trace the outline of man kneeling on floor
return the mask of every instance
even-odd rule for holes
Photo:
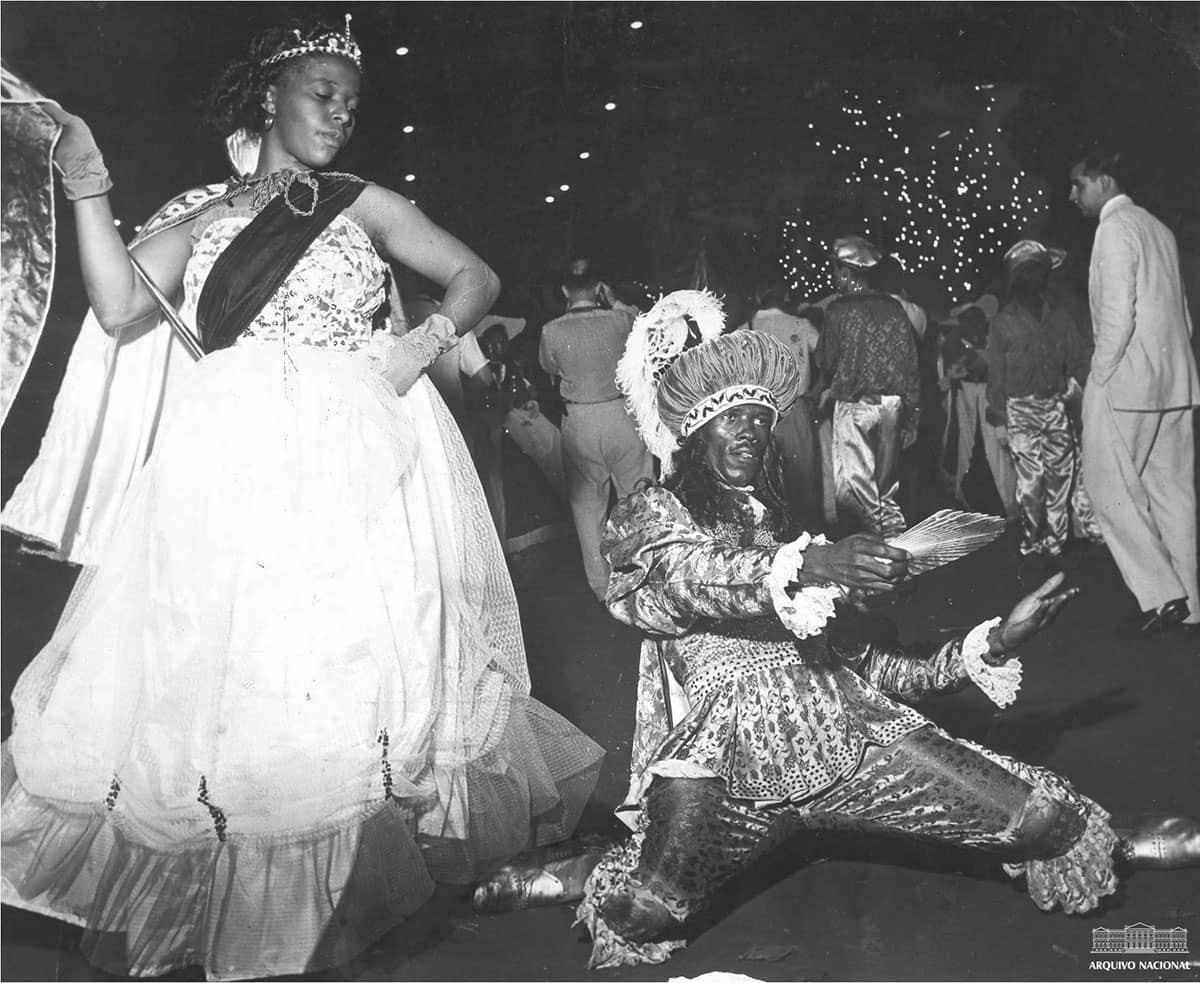
[[[906,574],[906,555],[866,536],[826,545],[795,528],[784,503],[771,429],[795,400],[799,380],[793,355],[771,337],[754,331],[723,334],[719,304],[706,293],[683,291],[665,297],[636,323],[617,375],[648,447],[664,462],[664,480],[624,500],[609,521],[602,547],[613,567],[606,600],[613,615],[653,636],[643,644],[629,806],[635,835],[609,851],[591,874],[578,913],[593,937],[592,968],[660,962],[681,945],[685,921],[712,901],[722,884],[791,835],[819,828],[894,833],[989,851],[1012,877],[1023,877],[1038,907],[1086,913],[1117,888],[1113,864],[1122,859],[1165,867],[1197,862],[1200,834],[1194,822],[1171,817],[1121,836],[1110,827],[1108,813],[1056,774],[951,737],[902,701],[975,683],[1001,707],[1014,700],[1021,676],[1014,650],[1047,624],[1075,591],[1062,589],[1061,573],[1019,602],[1005,618],[995,618],[942,645],[884,646],[854,638],[834,617],[848,584],[869,590],[887,587]]]

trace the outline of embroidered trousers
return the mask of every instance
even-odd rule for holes
[[[661,904],[660,913],[681,921],[705,907],[723,884],[789,837],[816,830],[898,833],[920,840],[934,840],[988,851],[1005,864],[1062,856],[1083,836],[1088,820],[1079,806],[1049,795],[971,747],[928,727],[913,732],[887,748],[871,747],[858,774],[806,803],[757,806],[752,801],[730,798],[721,779],[655,778],[643,803],[648,824],[634,880],[643,901],[639,921],[652,921],[654,905],[645,906],[645,891]],[[632,939],[643,931],[661,931],[662,925],[619,925],[625,904],[613,900],[605,917],[616,931]]]
[[[834,408],[832,449],[835,490],[839,520],[848,521],[859,529],[886,537],[896,535],[906,529],[906,521],[898,503],[898,469],[901,446],[900,420],[901,398],[895,395],[881,395],[874,401],[837,401]]]
[[[1020,549],[1023,554],[1038,553],[1053,556],[1061,554],[1069,534],[1070,498],[1076,472],[1076,444],[1061,396],[1047,397],[1008,397],[1006,405],[1010,446],[1016,473],[1017,498],[1023,530]]]

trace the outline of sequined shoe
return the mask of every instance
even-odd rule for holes
[[[472,898],[472,906],[476,912],[483,914],[578,901],[583,897],[584,883],[610,844],[607,840],[586,838],[526,852],[514,858],[476,886]]]
[[[1134,868],[1159,869],[1173,869],[1200,866],[1200,822],[1184,816],[1148,816],[1129,829],[1116,830],[1120,839],[1116,854],[1123,862]]]

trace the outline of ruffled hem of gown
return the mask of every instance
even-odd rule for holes
[[[573,831],[597,779],[602,751],[555,713],[530,698],[516,698],[505,734],[492,753],[447,772],[447,787],[465,792],[467,829],[464,834],[436,836],[420,816],[430,803],[391,799],[348,805],[317,828],[254,834],[225,833],[215,824],[210,835],[167,847],[137,842],[122,819],[119,795],[90,805],[34,797],[20,784],[8,742],[3,745],[3,903],[84,927],[80,948],[90,963],[117,975],[157,976],[188,966],[203,966],[207,979],[230,980],[307,973],[344,965],[408,918],[433,895],[435,883],[470,884],[521,850],[560,841]]]

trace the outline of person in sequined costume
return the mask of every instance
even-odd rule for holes
[[[648,633],[642,649],[630,793],[622,808],[635,835],[606,854],[591,874],[577,915],[593,937],[592,968],[662,962],[680,946],[685,922],[711,902],[725,882],[788,838],[818,829],[895,834],[986,850],[1026,884],[1039,907],[1086,913],[1115,890],[1114,855],[1120,844],[1105,811],[1057,775],[952,737],[903,702],[976,683],[1000,706],[1014,699],[1021,671],[1012,651],[1051,621],[1072,594],[1056,575],[1011,610],[941,645],[867,642],[837,610],[851,594],[840,584],[875,590],[904,575],[906,555],[867,535],[828,545],[796,530],[783,504],[771,429],[795,398],[797,380],[790,354],[772,338],[751,331],[704,337],[683,302],[670,295],[637,324],[619,374],[648,444],[663,447],[669,435],[677,442],[665,479],[623,501],[609,521],[602,546],[613,568],[606,601],[613,616]]]

